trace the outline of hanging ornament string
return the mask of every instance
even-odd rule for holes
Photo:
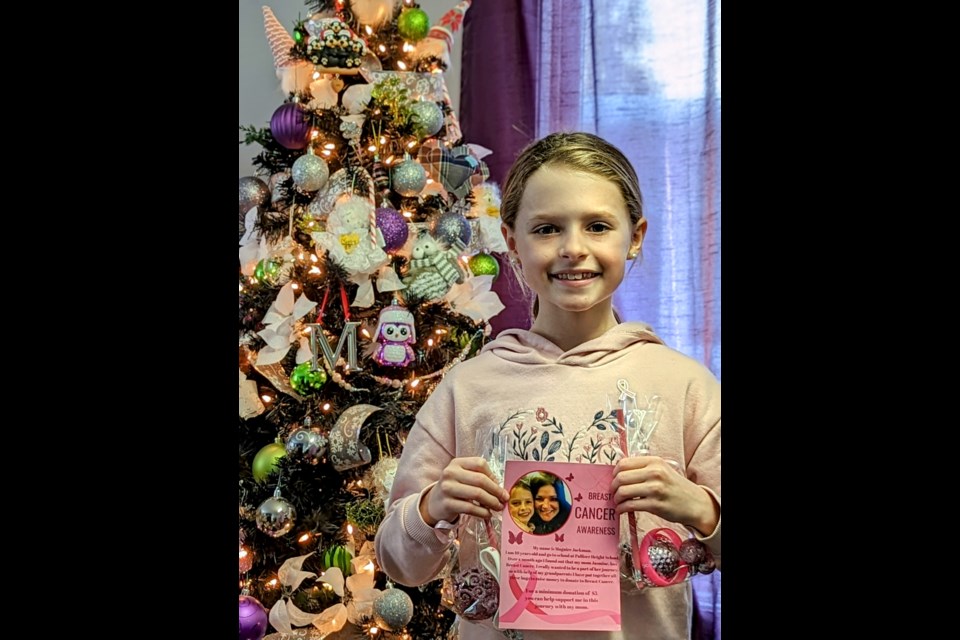
[[[345,322],[350,322],[350,315],[348,297],[343,283],[340,283],[340,296],[343,309]],[[323,298],[319,306],[318,313],[316,317],[315,323],[322,325],[325,308],[329,298],[330,289],[325,287]]]

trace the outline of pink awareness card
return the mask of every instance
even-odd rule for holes
[[[500,547],[500,602],[498,626],[503,629],[621,630],[619,563],[618,559],[619,525],[610,488],[613,465],[508,460],[505,465],[504,486],[512,496],[502,516]]]

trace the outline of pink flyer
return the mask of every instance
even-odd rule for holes
[[[621,630],[618,551],[619,525],[610,488],[613,465],[508,460],[505,465],[504,485],[510,493],[507,509],[503,510],[500,551],[501,555],[499,627],[505,629]]]

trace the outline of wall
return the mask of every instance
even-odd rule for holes
[[[239,112],[238,125],[262,127],[268,126],[273,113],[286,97],[281,91],[269,46],[264,33],[262,6],[269,6],[281,24],[291,32],[298,19],[309,18],[310,12],[304,0],[239,0]],[[459,113],[461,40],[462,30],[456,34],[451,66],[445,75],[453,107]],[[419,5],[429,16],[432,24],[439,21],[440,17],[459,2],[459,0],[420,0]],[[239,144],[239,177],[255,175],[251,161],[261,150],[260,146]],[[237,129],[237,140],[242,140],[242,133]]]

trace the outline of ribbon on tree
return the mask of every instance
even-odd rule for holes
[[[295,299],[294,291],[292,282],[288,282],[280,290],[275,301],[271,304],[262,321],[267,326],[256,334],[266,342],[266,346],[257,353],[256,365],[267,365],[279,362],[286,356],[292,343],[298,342],[299,336],[294,330],[296,323],[316,306],[316,302],[312,301],[303,294]],[[301,343],[301,349],[308,348],[305,338]]]
[[[497,293],[491,289],[494,278],[492,275],[481,275],[468,278],[463,284],[454,284],[443,298],[450,306],[456,312],[469,317],[476,322],[487,322],[505,308]]]
[[[461,200],[476,186],[484,182],[489,176],[489,169],[482,159],[492,152],[488,149],[475,144],[462,145],[448,149],[444,147],[435,139],[428,139],[422,144],[417,159],[432,179],[440,183],[451,193]]]

